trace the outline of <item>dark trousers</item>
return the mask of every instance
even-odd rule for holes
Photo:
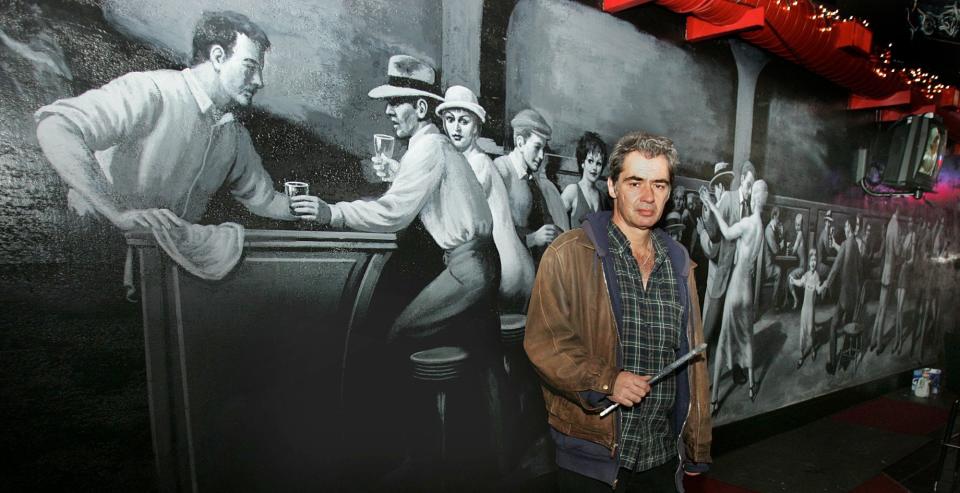
[[[671,493],[677,491],[676,482],[676,476],[678,465],[678,459],[674,458],[666,463],[648,470],[640,472],[633,471],[623,468],[619,469],[615,489],[606,483],[579,474],[562,468],[558,472],[558,485],[557,492],[562,493],[628,493],[632,492],[641,493]]]

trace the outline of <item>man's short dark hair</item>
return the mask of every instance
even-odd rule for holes
[[[576,158],[578,166],[582,171],[583,165],[589,153],[599,153],[601,163],[605,163],[607,159],[607,152],[606,145],[597,133],[588,131],[579,139],[576,150]]]
[[[220,11],[210,12],[204,11],[195,28],[193,40],[193,64],[198,64],[208,60],[211,47],[215,45],[219,45],[224,48],[227,57],[231,57],[239,33],[243,34],[265,51],[270,48],[270,42],[264,31],[243,14],[231,11]]]
[[[665,137],[652,135],[638,130],[621,137],[615,146],[609,160],[610,170],[610,178],[616,183],[622,170],[624,158],[632,152],[640,152],[645,159],[651,159],[662,156],[666,159],[668,165],[669,181],[672,186],[676,168],[679,162],[678,153],[672,141]]]

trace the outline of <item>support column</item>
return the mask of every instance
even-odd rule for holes
[[[480,94],[480,64],[481,26],[483,14],[483,0],[442,1],[442,46],[441,79],[443,90],[452,85],[463,85]]]
[[[754,118],[754,104],[756,92],[756,86],[759,74],[770,58],[768,53],[745,42],[732,38],[729,43],[736,62],[738,77],[738,83],[735,128],[735,138],[733,158],[734,182],[731,187],[739,186],[740,167],[744,161],[750,159]]]

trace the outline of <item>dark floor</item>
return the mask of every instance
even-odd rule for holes
[[[0,271],[2,308],[0,313],[0,449],[5,453],[0,463],[0,491],[115,491],[132,492],[155,491],[141,322],[139,307],[119,302],[119,271],[92,266],[82,279],[101,278],[105,291],[75,289],[76,272],[64,273],[53,267],[28,273]],[[909,391],[909,375],[898,375],[715,429],[713,471],[688,483],[688,491],[745,492],[841,492],[932,491],[939,443],[953,394],[924,399],[914,398]],[[941,491],[949,491],[955,454],[949,455]]]
[[[891,392],[845,407],[794,428],[753,441],[751,427],[761,433],[773,426],[769,423],[745,423],[717,429],[715,462],[708,477],[689,482],[688,491],[745,492],[922,492],[933,491],[940,441],[955,394],[946,390],[943,395],[927,398],[916,398],[905,385]],[[951,452],[947,457],[939,491],[950,491],[956,455]],[[801,410],[816,413],[815,409],[838,405],[833,401],[844,396],[832,396]],[[753,442],[730,450],[723,450],[731,442]],[[780,419],[787,422],[798,417],[785,416],[799,411],[788,409]]]

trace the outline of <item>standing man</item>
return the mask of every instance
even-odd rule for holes
[[[709,293],[713,286],[718,284],[717,278],[719,269],[718,265],[719,251],[720,244],[711,240],[705,226],[707,222],[712,221],[710,209],[701,203],[700,210],[700,216],[697,220],[696,231],[696,240],[699,244],[704,257],[708,260],[708,268],[703,297],[704,301],[703,311],[707,312],[710,304],[716,301],[710,297]],[[733,175],[729,163],[719,162],[714,165],[714,175],[709,184],[709,189],[715,201],[719,201],[732,182]],[[709,351],[713,350],[718,339],[718,331],[714,333],[707,332],[705,325],[705,339],[710,347]]]
[[[792,309],[796,309],[798,305],[798,299],[794,285],[789,280],[802,278],[807,269],[808,254],[806,250],[806,243],[805,234],[803,226],[803,216],[800,212],[795,215],[794,226],[795,234],[793,243],[788,249],[788,254],[798,257],[798,266],[789,273],[787,283],[788,290],[793,300]],[[787,301],[785,296],[784,301],[784,307]]]
[[[713,278],[713,284],[708,283],[704,304],[703,315],[704,332],[711,344],[718,338],[726,293],[735,261],[735,254],[737,247],[736,240],[727,240],[722,235],[716,220],[712,215],[704,215],[704,225],[711,241],[719,244],[716,261],[717,269]],[[720,197],[717,207],[725,223],[731,226],[750,214],[750,196],[756,173],[754,166],[750,161],[745,161],[741,166],[738,188],[726,191]],[[738,363],[733,366],[733,379],[738,384],[746,383],[746,375]]]
[[[526,109],[519,112],[511,121],[514,148],[508,155],[497,158],[494,163],[506,186],[510,202],[511,211],[519,237],[525,243],[536,263],[539,262],[547,246],[560,234],[570,228],[568,215],[556,186],[538,172],[544,159],[544,150],[552,135],[552,130],[540,113],[532,109]]]
[[[849,217],[844,222],[845,239],[827,278],[821,286],[821,291],[827,289],[839,275],[841,279],[841,287],[834,315],[830,325],[829,348],[829,358],[826,364],[826,372],[832,375],[836,372],[837,358],[836,338],[839,328],[854,318],[859,300],[861,265],[861,258],[860,251]]]
[[[783,227],[780,218],[781,213],[780,208],[775,206],[771,211],[771,218],[765,228],[764,235],[763,268],[763,280],[766,281],[773,279],[774,283],[774,288],[771,297],[772,306],[776,307],[780,305],[777,303],[783,276],[783,271],[780,265],[776,264],[775,257],[781,253],[785,247],[785,241],[783,237]]]
[[[622,137],[611,154],[608,192],[614,201],[613,211],[588,214],[586,225],[561,235],[547,250],[540,265],[530,305],[524,344],[527,354],[543,380],[542,387],[557,452],[560,491],[585,492],[636,491],[673,491],[681,489],[682,470],[692,475],[706,470],[710,457],[712,428],[708,403],[707,358],[700,356],[676,373],[652,386],[648,380],[686,351],[703,342],[693,269],[687,251],[663,230],[654,228],[666,207],[678,158],[671,140],[638,132]],[[616,413],[600,417],[600,411],[614,403],[621,405]]]
[[[696,230],[697,219],[700,217],[700,200],[695,191],[688,191],[685,200],[686,209],[682,217],[686,229],[687,237],[686,241],[684,245],[695,259],[697,256],[695,253],[698,241]]]
[[[829,275],[830,267],[826,261],[827,254],[838,251],[834,235],[835,229],[833,223],[834,219],[831,210],[827,210],[824,215],[824,225],[816,244],[818,264],[818,272],[822,279]]]
[[[883,241],[878,256],[882,260],[881,285],[877,310],[870,341],[870,349],[875,350],[877,354],[881,354],[884,348],[881,343],[883,328],[888,297],[897,267],[895,263],[900,255],[900,238],[898,221],[899,205],[897,205],[888,223]]]
[[[672,212],[677,212],[680,217],[680,222],[683,226],[680,242],[683,246],[688,247],[691,243],[691,237],[695,235],[695,220],[688,205],[687,189],[683,186],[678,184],[673,191],[673,202],[674,208]],[[688,253],[693,251],[688,248]]]
[[[469,346],[496,335],[499,322],[494,308],[499,279],[500,265],[492,237],[493,221],[483,190],[467,160],[431,120],[437,106],[442,100],[437,87],[434,69],[417,58],[404,55],[390,57],[388,68],[389,83],[372,89],[368,97],[387,101],[385,113],[392,123],[398,138],[409,139],[408,149],[399,162],[385,157],[373,157],[374,165],[397,172],[390,187],[378,200],[361,200],[327,205],[321,201],[317,222],[369,232],[395,232],[405,228],[418,216],[438,246],[445,251],[444,259],[446,267],[401,313],[390,329],[388,339],[420,340],[435,335],[447,342],[449,337],[458,345]]]
[[[68,204],[80,214],[97,213],[123,231],[139,228],[169,228],[200,220],[211,197],[226,182],[235,198],[253,213],[281,220],[315,219],[318,209],[316,197],[300,196],[292,204],[285,194],[276,192],[247,131],[232,115],[233,108],[249,106],[256,92],[263,87],[262,68],[270,42],[263,30],[240,13],[224,11],[204,13],[195,30],[193,40],[193,66],[182,71],[164,70],[128,73],[95,90],[42,107],[36,113],[38,140],[48,160],[69,187]]]

